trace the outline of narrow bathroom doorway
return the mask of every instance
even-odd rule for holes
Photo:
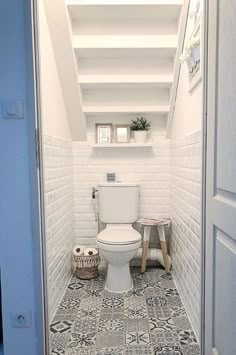
[[[160,1],[142,4],[87,5],[79,1],[57,1],[57,6],[51,1],[45,0],[38,3],[41,100],[42,122],[45,212],[49,320],[50,324],[50,355],[94,354],[99,355],[111,354],[190,355],[200,355],[201,311],[201,238],[203,72],[203,30],[204,22],[203,1]],[[149,233],[146,266],[141,271],[141,259],[144,243],[137,246],[137,253],[131,261],[132,289],[127,292],[110,292],[107,286],[107,264],[110,260],[100,247],[101,257],[98,272],[94,263],[94,278],[84,280],[75,270],[75,266],[80,269],[81,250],[89,249],[96,253],[99,244],[98,235],[101,231],[109,232],[109,240],[101,242],[106,245],[125,248],[138,240],[132,240],[134,236],[144,241],[147,220],[154,220],[163,228],[147,225]],[[111,187],[139,187],[138,218],[117,221],[122,209],[106,223],[106,219],[101,219],[101,189],[103,185]],[[110,240],[111,236],[116,235],[110,225],[118,229],[117,225],[129,225],[132,237],[121,244],[120,237],[125,230],[120,228],[116,242]],[[119,204],[110,202],[108,210],[113,211]],[[167,255],[163,254],[163,241],[167,247]],[[145,138],[136,133],[144,130]],[[165,262],[165,256],[171,269],[170,273]],[[75,258],[73,254],[74,247],[79,254]],[[140,218],[145,223],[136,223]]]

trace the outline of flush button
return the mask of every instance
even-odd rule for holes
[[[24,113],[23,102],[19,100],[7,100],[9,101],[2,102],[1,107],[2,105],[2,112],[1,114],[2,118],[7,119],[23,119]]]

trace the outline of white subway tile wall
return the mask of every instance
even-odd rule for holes
[[[201,245],[200,236],[200,221],[201,199],[201,132],[196,133],[183,139],[171,140],[170,151],[170,214],[172,222],[171,233],[171,251],[173,266],[173,274],[176,284],[188,313],[197,336],[200,337],[200,264],[201,260],[200,255],[200,249]]]
[[[73,191],[72,176],[73,174],[72,143],[44,135],[44,168],[45,190],[46,227],[47,258],[48,260],[48,281],[49,303],[49,317],[51,320],[62,297],[72,272],[71,253],[74,244],[73,225]]]
[[[97,187],[99,182],[105,181],[107,172],[111,173],[115,172],[118,180],[129,182],[140,182],[140,216],[147,217],[168,216],[169,210],[169,140],[165,139],[162,131],[162,135],[156,134],[152,136],[153,144],[153,148],[126,148],[94,149],[86,142],[73,142],[74,176],[73,175],[74,191],[74,221],[75,243],[86,245],[94,245],[97,233],[97,225],[95,218],[91,197],[92,187]]]
[[[153,148],[128,148],[93,149],[88,142],[68,142],[46,136],[44,138],[45,190],[49,285],[49,306],[51,319],[62,296],[71,273],[71,251],[74,244],[95,245],[97,226],[92,200],[92,187],[97,187],[99,182],[105,181],[107,172],[115,172],[118,180],[130,182],[140,182],[140,217],[170,216],[172,220],[171,235],[171,250],[174,278],[193,325],[195,332],[199,337],[200,321],[200,207],[201,183],[201,151],[200,132],[182,139],[168,141],[162,133],[152,135]],[[158,235],[153,231],[154,237]]]

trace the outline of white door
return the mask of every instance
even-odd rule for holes
[[[207,159],[206,182],[206,288],[205,309],[206,313],[205,322],[205,355],[236,355],[236,0],[209,0],[208,66],[207,113]]]

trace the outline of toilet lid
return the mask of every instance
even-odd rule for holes
[[[135,243],[141,240],[141,235],[137,231],[132,228],[116,227],[118,228],[107,228],[98,234],[97,239],[100,242],[107,244],[130,244]]]

